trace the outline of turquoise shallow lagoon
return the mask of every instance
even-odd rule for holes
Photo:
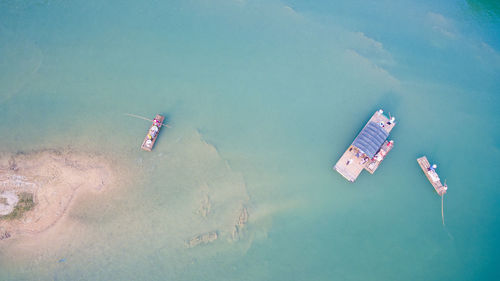
[[[245,0],[187,1],[6,1],[0,2],[0,152],[11,152],[70,147],[80,151],[97,152],[119,161],[136,174],[131,181],[102,194],[97,200],[76,200],[65,221],[39,237],[0,241],[0,280],[500,280],[499,200],[500,116],[500,6],[494,1],[258,1]],[[353,185],[331,169],[373,112],[381,108],[395,116],[398,124],[390,135],[396,145],[374,175],[364,172]],[[163,131],[152,154],[138,149],[150,123],[125,116],[126,112],[151,117],[158,113],[165,113],[172,128]],[[449,190],[444,199],[445,227],[441,222],[441,203],[415,160],[424,154],[437,163],[440,176],[447,179]],[[240,203],[249,208],[249,222],[235,242],[226,234],[234,219],[232,212]],[[197,233],[218,228],[222,237],[210,244],[189,248],[183,242]],[[198,219],[199,203],[210,197],[213,210],[206,219]]]

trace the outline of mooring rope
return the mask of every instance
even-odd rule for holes
[[[133,114],[127,113],[125,113],[125,115],[129,115],[128,116],[137,118],[148,121],[152,122],[154,121],[145,117]],[[164,126],[170,128],[170,126],[166,124],[162,124],[162,126]]]

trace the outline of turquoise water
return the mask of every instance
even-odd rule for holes
[[[500,136],[498,131],[500,79],[500,10],[495,1],[286,1],[109,1],[85,1],[3,1],[0,6],[0,152],[72,147],[82,151],[97,151],[130,166],[122,175],[138,172],[132,181],[114,189],[94,201],[77,200],[65,223],[34,241],[3,241],[0,245],[0,280],[454,280],[499,280],[498,220]],[[396,146],[374,176],[364,172],[353,185],[330,169],[374,111],[382,107],[397,118],[398,124],[391,134]],[[232,219],[224,216],[232,203],[243,201],[249,208],[250,220],[240,241],[220,241],[190,249],[182,244],[206,224],[220,228]],[[125,116],[124,112],[153,117],[157,112],[166,114],[172,128],[162,132],[153,154],[138,149],[149,123]],[[414,159],[424,154],[439,165],[438,171],[450,186],[444,201],[446,227],[441,224],[440,201]],[[201,185],[215,194],[214,214],[209,221],[196,221],[195,210]]]

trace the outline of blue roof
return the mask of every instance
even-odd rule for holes
[[[373,158],[389,135],[380,125],[374,122],[369,122],[362,130],[356,138],[353,143],[353,145],[365,153],[368,157]]]

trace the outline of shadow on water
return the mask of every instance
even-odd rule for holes
[[[159,114],[165,117],[163,124],[171,125],[170,124],[171,118],[171,114],[167,113],[161,113]]]

